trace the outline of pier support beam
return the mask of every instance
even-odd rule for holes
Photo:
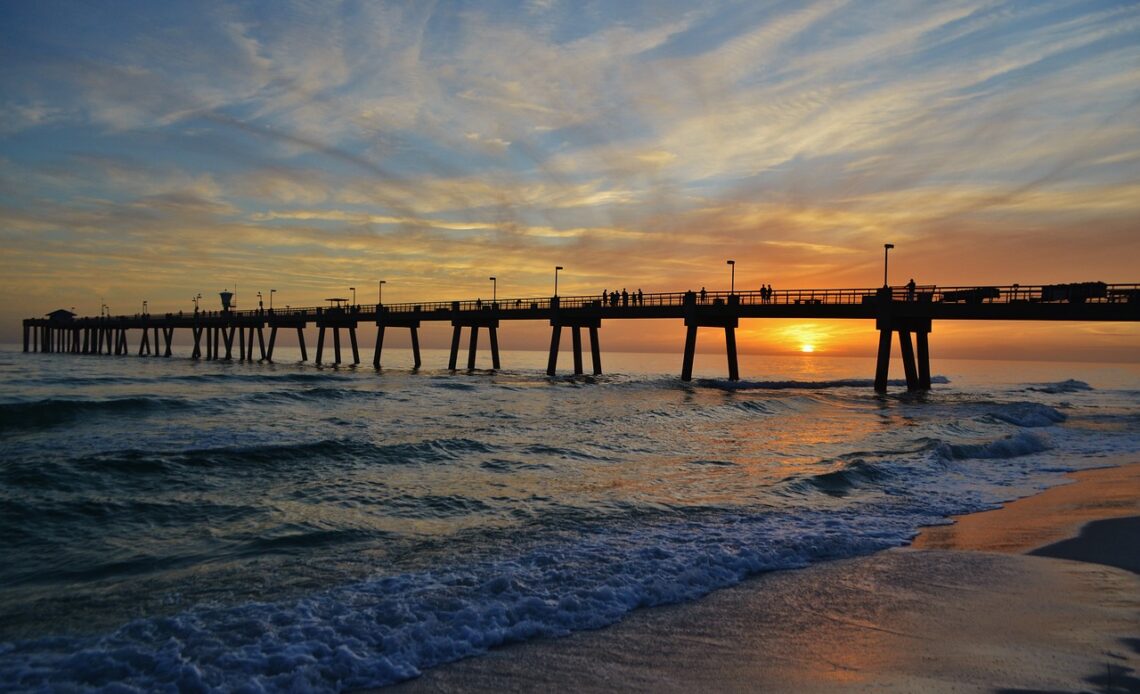
[[[556,324],[552,326],[552,334],[548,361],[547,374],[552,377],[556,375],[556,369],[562,325]]]
[[[501,367],[497,335],[497,327],[492,325],[488,329],[492,355],[492,368],[498,371]]]
[[[928,331],[916,331],[918,371],[918,386],[920,390],[928,390],[932,389],[930,368]]]
[[[232,349],[234,341],[235,333],[238,329],[233,326],[227,326],[222,328],[224,334],[225,360],[232,360]]]
[[[900,357],[902,361],[908,391],[930,390],[931,386],[929,355],[929,334],[931,330],[931,320],[927,318],[898,318],[884,317],[878,319],[876,326],[880,333],[874,385],[874,391],[884,394],[887,390],[891,354],[892,333],[898,333]],[[914,347],[917,341],[917,353]]]
[[[600,348],[598,332],[598,326],[591,325],[589,328],[589,334],[591,345],[591,352],[593,372],[594,375],[600,375],[602,372],[600,354]]]
[[[414,363],[413,368],[418,370],[422,366],[418,334],[418,328],[413,325],[410,329]]]
[[[407,319],[383,317],[378,316],[377,325],[377,335],[373,361],[374,368],[381,369],[382,351],[387,328],[391,327],[406,328],[410,329],[411,344],[414,362],[414,369],[419,369],[422,365],[419,345],[418,332],[420,321],[416,319]],[[458,328],[453,328],[453,352],[457,353],[458,343],[454,341]],[[457,354],[450,357],[450,368],[454,370]]]
[[[373,365],[376,370],[380,369],[381,355],[383,345],[385,330],[385,325],[379,325],[377,331],[376,344],[375,342]]]
[[[469,328],[470,332],[468,348],[467,369],[473,371],[476,367],[476,359],[478,347],[478,337],[480,328],[488,328],[492,355],[492,369],[501,369],[501,362],[499,352],[497,334],[498,320],[487,316],[465,316],[460,319],[453,319],[452,324],[453,328],[451,346],[449,357],[449,370],[456,370],[461,339],[462,328]],[[413,349],[416,354],[417,369],[419,367],[419,355],[418,336],[413,326],[412,331]]]
[[[297,328],[298,337],[298,341],[302,357],[302,361],[307,361],[308,357],[304,333],[303,326],[298,326]]]
[[[451,346],[449,356],[448,369],[452,371],[456,370],[457,359],[461,335],[461,326],[459,325],[453,324],[453,328]]]
[[[583,368],[581,330],[580,326],[572,326],[571,329],[573,362],[574,366],[574,375],[583,375]]]
[[[353,356],[353,364],[358,366],[360,362],[358,344],[355,326],[349,326],[348,329]]]
[[[691,380],[696,346],[697,330],[701,327],[719,327],[725,329],[726,353],[729,380],[739,380],[739,373],[735,334],[739,319],[739,296],[730,296],[727,303],[702,304],[698,305],[695,293],[689,292],[684,299],[686,336],[682,367],[681,379],[686,382]]]
[[[887,389],[887,385],[892,337],[892,330],[888,327],[879,329],[880,335],[876,366],[876,371],[874,385],[874,390],[879,393],[885,393]]]
[[[588,328],[591,345],[591,352],[593,371],[595,375],[601,375],[600,345],[598,330],[600,326],[600,318],[588,316],[577,316],[564,312],[551,320],[552,334],[547,373],[550,377],[556,375],[557,362],[562,328],[568,326],[571,330],[571,343],[574,374],[580,375],[584,374],[582,349],[582,341],[581,328]]]
[[[900,355],[902,359],[908,392],[918,390],[918,380],[912,336],[910,331],[905,329],[898,329],[900,351]]]
[[[322,325],[319,328],[315,363],[318,365],[322,365],[323,353],[323,349],[325,337],[326,327]]]
[[[474,370],[476,357],[479,327],[476,325],[470,327],[470,337],[468,355],[468,361],[467,366],[468,370]]]
[[[729,374],[729,380],[734,381],[740,380],[735,335],[735,327],[725,327],[727,365]]]

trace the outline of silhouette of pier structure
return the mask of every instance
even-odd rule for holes
[[[171,357],[175,330],[189,330],[193,340],[192,359],[235,359],[250,361],[272,361],[279,329],[296,331],[303,362],[309,359],[304,330],[312,323],[318,330],[315,363],[324,364],[326,337],[331,331],[333,364],[343,363],[341,329],[348,335],[353,366],[361,363],[357,329],[363,323],[377,326],[372,366],[379,369],[387,329],[409,329],[415,369],[422,366],[418,332],[423,322],[451,322],[452,332],[448,368],[456,371],[463,329],[469,330],[467,369],[474,369],[480,330],[488,330],[493,369],[501,369],[497,330],[503,321],[548,321],[551,334],[547,374],[556,375],[562,328],[571,328],[574,375],[584,374],[581,329],[589,330],[593,374],[602,374],[599,332],[603,320],[683,320],[686,330],[680,378],[691,381],[699,328],[724,329],[729,380],[739,380],[735,331],[741,319],[841,319],[874,321],[879,334],[874,389],[885,393],[893,341],[897,337],[908,390],[927,390],[931,388],[929,338],[934,320],[983,321],[1140,321],[1140,284],[1070,283],[1072,284],[956,287],[901,287],[713,292],[675,292],[631,295],[604,302],[601,296],[578,296],[361,305],[346,305],[345,299],[332,299],[329,307],[233,310],[223,292],[223,310],[118,316],[78,317],[65,309],[23,321],[23,351],[116,355],[129,354],[128,331],[139,331],[138,355]]]

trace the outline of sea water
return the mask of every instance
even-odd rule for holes
[[[0,354],[0,682],[5,690],[339,690],[387,684],[498,645],[607,626],[637,608],[691,600],[755,574],[906,545],[918,528],[1064,482],[1063,472],[1136,460],[1140,449],[1140,366],[936,361],[933,391],[908,395],[897,381],[886,397],[871,390],[872,359],[744,357],[741,382],[724,381],[722,358],[700,355],[693,383],[678,380],[679,356],[605,354],[607,375],[547,378],[544,353],[507,352],[503,371],[410,370],[411,354],[385,351],[386,368],[317,368],[282,347],[275,364],[152,358],[25,354],[9,347]],[[427,352],[425,366],[446,364],[446,354]]]

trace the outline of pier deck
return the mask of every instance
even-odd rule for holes
[[[354,364],[360,364],[357,328],[362,323],[378,326],[372,364],[379,369],[384,337],[389,328],[410,329],[416,369],[421,366],[418,332],[422,322],[448,322],[453,326],[449,368],[456,369],[462,329],[470,331],[467,368],[474,368],[480,329],[488,330],[494,368],[500,368],[497,331],[503,321],[548,321],[552,329],[548,374],[555,375],[562,327],[571,328],[575,374],[583,374],[581,328],[589,329],[594,374],[601,373],[599,331],[603,320],[682,319],[687,329],[681,377],[690,380],[698,327],[724,328],[729,379],[738,379],[735,333],[741,319],[833,319],[874,320],[880,334],[875,389],[885,392],[893,335],[897,334],[909,390],[930,388],[928,337],[933,320],[1062,321],[1140,321],[1140,284],[1074,283],[1070,284],[955,287],[911,286],[900,287],[719,292],[693,291],[666,293],[514,298],[494,301],[468,300],[275,309],[204,311],[88,317],[77,317],[63,310],[23,321],[23,351],[128,355],[128,330],[141,331],[138,355],[171,356],[174,330],[190,330],[193,337],[192,358],[234,359],[255,360],[272,361],[278,330],[296,330],[303,360],[309,359],[304,330],[310,323],[319,329],[315,362],[323,364],[327,333],[331,332],[334,364],[342,363],[341,329],[347,330]]]

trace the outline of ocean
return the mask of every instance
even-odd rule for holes
[[[389,684],[502,644],[605,627],[637,608],[689,601],[753,575],[903,546],[923,527],[1065,482],[1063,472],[1135,461],[1140,453],[1140,365],[933,360],[934,389],[909,395],[897,380],[886,397],[872,392],[873,359],[741,356],[741,382],[724,381],[723,355],[699,355],[694,382],[679,381],[680,354],[604,354],[605,376],[548,378],[544,352],[504,352],[502,371],[446,372],[446,352],[425,351],[425,368],[413,374],[410,354],[385,349],[385,369],[317,367],[280,347],[277,363],[199,362],[190,359],[26,354],[7,346],[0,354],[0,687],[8,691],[185,691],[344,690]]]

